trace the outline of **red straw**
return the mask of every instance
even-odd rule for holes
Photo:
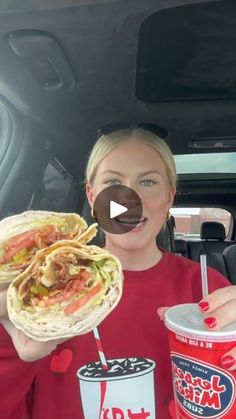
[[[98,351],[100,360],[103,370],[108,370],[108,366],[105,355],[103,350],[101,341],[98,330],[97,328],[94,328],[93,331],[96,343],[96,344]]]

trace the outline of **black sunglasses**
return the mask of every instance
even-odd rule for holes
[[[121,122],[116,122],[105,125],[98,129],[98,138],[102,135],[108,135],[112,133],[113,132],[124,129],[124,130],[127,129],[142,128],[155,134],[161,138],[163,139],[167,137],[168,135],[168,131],[164,128],[156,124],[152,123],[144,123],[132,124],[125,121]]]

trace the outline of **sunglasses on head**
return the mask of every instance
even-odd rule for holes
[[[129,129],[142,128],[155,134],[161,138],[163,139],[167,137],[168,135],[168,131],[164,128],[156,124],[152,123],[145,123],[131,124],[125,121],[121,122],[116,122],[105,125],[98,130],[98,138],[102,135],[108,135],[116,131],[124,129],[125,130]]]

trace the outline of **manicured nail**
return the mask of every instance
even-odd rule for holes
[[[221,367],[225,369],[229,369],[233,367],[234,365],[235,367],[235,360],[232,356],[228,355],[227,355],[223,357],[222,357],[220,361]]]
[[[204,323],[209,327],[212,328],[216,326],[216,322],[217,323],[215,318],[213,317],[208,317],[204,319]]]
[[[209,303],[205,301],[202,301],[198,303],[199,306],[202,311],[206,311],[208,310],[210,306]]]

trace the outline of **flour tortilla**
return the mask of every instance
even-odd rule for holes
[[[47,226],[55,227],[57,233],[55,235],[55,240],[51,239],[50,244],[54,241],[59,240],[60,238],[73,239],[77,240],[82,235],[84,243],[95,235],[96,235],[96,228],[93,226],[85,237],[83,234],[87,228],[87,224],[84,219],[75,213],[63,213],[44,211],[27,211],[4,219],[0,221],[0,286],[2,287],[6,286],[24,270],[28,266],[37,250],[41,247],[45,247],[47,244],[41,244],[38,248],[36,244],[32,249],[22,249],[9,260],[4,261],[4,258],[7,253],[7,244],[11,241],[13,248],[14,246],[14,238],[24,233],[44,228]]]
[[[60,241],[43,250],[38,251],[29,267],[10,284],[7,294],[7,305],[9,317],[15,326],[31,338],[42,341],[65,338],[87,333],[103,321],[116,306],[122,296],[123,277],[121,264],[118,259],[107,251],[96,246],[83,245],[74,241]],[[76,282],[72,277],[87,271],[89,278],[85,286],[69,297],[61,301],[60,299]],[[70,311],[74,304],[81,304],[87,297],[87,301],[82,306],[71,312]],[[39,289],[40,291],[35,300],[35,291]],[[83,280],[77,280],[78,285]],[[56,296],[57,301],[52,300]],[[69,279],[65,280],[67,274]],[[92,294],[95,290],[97,294]]]

